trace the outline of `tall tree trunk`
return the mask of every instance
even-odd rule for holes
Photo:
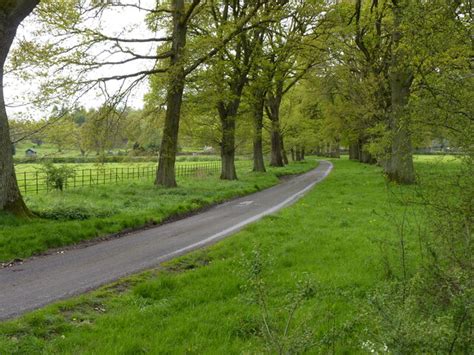
[[[299,161],[297,162],[301,161],[301,152],[299,146],[296,148],[296,161]]]
[[[400,43],[402,36],[401,25],[403,14],[403,4],[397,4],[393,9],[394,18],[393,47],[391,65],[389,77],[391,96],[390,126],[392,137],[390,159],[386,166],[388,178],[392,181],[404,184],[412,184],[416,180],[413,161],[411,136],[406,108],[408,104],[413,76],[410,68],[404,62],[406,56]]]
[[[222,132],[221,151],[221,158],[222,162],[220,178],[224,180],[237,180],[237,177],[235,165],[235,143],[236,123],[237,115],[240,105],[242,93],[247,79],[246,74],[236,79],[231,87],[231,90],[233,97],[230,101],[224,100],[218,102],[217,107],[221,123]]]
[[[330,157],[331,157],[331,143],[329,142],[327,142],[325,146],[325,155],[323,156]]]
[[[283,167],[284,165],[282,154],[281,143],[280,135],[281,137],[280,124],[279,119],[276,120],[272,119],[271,122],[271,158],[270,165],[274,167]]]
[[[292,161],[294,162],[295,160],[295,149],[293,148],[290,149]]]
[[[185,83],[184,63],[182,61],[183,54],[186,43],[187,25],[183,18],[185,15],[185,9],[184,0],[173,0],[173,26],[171,66],[169,73],[167,91],[167,106],[162,140],[160,148],[159,161],[156,176],[155,184],[167,187],[176,187],[175,164],[178,147],[178,137],[181,107]]]
[[[404,117],[404,106],[408,103],[409,89],[398,84],[401,83],[397,78],[392,85],[392,115],[391,119],[392,145],[390,159],[387,166],[388,170],[387,172],[388,178],[392,181],[403,184],[412,184],[416,180],[413,161],[413,155],[411,138],[411,134],[408,127],[408,123]]]
[[[360,160],[359,147],[359,141],[353,141],[355,142],[351,142],[349,146],[349,159],[352,160]]]
[[[22,217],[32,216],[23,200],[18,186],[14,167],[13,156],[14,148],[11,139],[9,126],[5,103],[4,92],[4,66],[18,27],[25,17],[31,13],[40,0],[22,0],[0,5],[0,211],[6,211]]]
[[[271,158],[270,165],[274,167],[283,167],[284,165],[282,153],[281,140],[280,117],[280,108],[282,95],[279,91],[276,95],[270,94],[268,96],[267,105],[266,107],[268,116],[271,121]]]
[[[335,140],[337,141],[332,145],[332,149],[331,156],[335,158],[340,158],[340,144],[339,140]]]
[[[280,141],[282,153],[282,159],[284,164],[287,165],[289,164],[288,157],[285,148],[284,142],[284,138],[282,134],[280,136]]]
[[[368,152],[368,150],[363,146],[360,153],[360,162],[368,164],[375,164],[376,161],[372,154]]]
[[[321,146],[319,143],[318,146],[316,148],[316,154],[317,156],[321,156],[323,155]]]
[[[303,160],[305,160],[305,148],[304,145],[301,149],[301,160],[305,161]]]
[[[18,216],[28,216],[30,214],[23,200],[18,186],[14,167],[13,156],[13,146],[9,132],[9,127],[7,115],[5,107],[3,88],[3,70],[0,74],[0,211],[5,211],[10,212]],[[3,56],[3,48],[0,48],[0,55]]]
[[[237,176],[235,166],[235,136],[236,120],[236,116],[232,114],[233,115],[221,115],[222,134],[221,151],[221,157],[222,161],[221,174],[220,178],[224,180],[237,180]]]
[[[265,100],[265,92],[262,90],[254,90],[253,93],[253,122],[254,126],[253,149],[253,172],[266,172],[264,161],[263,152],[263,141],[262,137],[263,125],[264,108]]]

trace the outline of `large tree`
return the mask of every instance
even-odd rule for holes
[[[200,2],[199,0],[193,1],[191,8],[186,11],[184,0],[174,0],[172,6],[173,19],[172,24],[172,40],[170,62],[170,72],[168,78],[166,104],[167,106],[162,140],[159,157],[159,162],[155,180],[156,185],[162,185],[168,187],[172,187],[176,186],[175,169],[175,162],[178,144],[178,137],[180,117],[186,74],[185,69],[184,52],[186,44],[187,34],[189,19],[194,9]]]
[[[26,61],[43,67],[42,77],[47,77],[52,71],[62,73],[63,77],[56,77],[45,85],[46,94],[62,94],[80,97],[90,90],[96,90],[104,94],[107,100],[106,105],[124,105],[139,83],[159,75],[165,76],[165,93],[157,96],[156,100],[164,101],[166,111],[160,151],[159,162],[155,182],[159,186],[176,187],[175,170],[175,160],[178,144],[178,136],[182,102],[187,77],[203,64],[218,53],[236,36],[247,30],[246,26],[266,0],[251,1],[246,15],[233,22],[225,24],[225,28],[212,32],[206,31],[206,26],[200,27],[207,20],[201,15],[209,13],[206,9],[222,2],[197,0],[187,1],[183,0],[157,1],[155,7],[147,8],[133,1],[112,2],[76,1],[71,2],[46,1],[40,12],[40,19],[44,26],[43,31],[54,34],[41,43],[35,40],[23,42],[16,63]],[[133,11],[145,12],[146,24],[153,33],[147,37],[132,31],[124,31],[118,34],[107,30],[100,19],[111,16],[117,8]],[[25,58],[24,53],[40,53],[32,58]],[[127,65],[132,63],[136,64],[133,71]],[[217,32],[219,36],[213,36]],[[148,50],[143,48],[149,46]]]
[[[266,172],[265,166],[263,148],[264,108],[265,110],[265,99],[267,92],[267,84],[268,80],[265,78],[266,72],[264,68],[266,64],[262,49],[264,33],[263,30],[256,45],[257,57],[261,58],[260,60],[256,60],[252,67],[250,75],[250,82],[247,93],[247,100],[249,104],[252,117],[253,127],[253,172]]]
[[[283,139],[280,121],[280,111],[283,98],[299,80],[303,78],[319,59],[311,45],[317,36],[316,31],[321,22],[319,18],[322,7],[309,2],[297,1],[290,2],[286,9],[286,15],[270,25],[265,40],[264,46],[269,62],[266,66],[268,82],[266,93],[265,110],[270,121],[271,143],[271,158],[270,165],[278,167],[284,166],[285,156],[283,152]]]
[[[13,147],[10,135],[9,126],[5,103],[4,90],[4,73],[5,63],[20,23],[32,12],[39,2],[39,0],[7,0],[2,2],[0,9],[0,211],[7,211],[22,216],[27,216],[30,214],[23,200],[18,187],[13,161]]]
[[[261,20],[257,18],[252,25],[256,26],[256,29],[243,32],[232,40],[226,47],[210,64],[210,75],[213,79],[213,93],[216,98],[215,103],[220,120],[222,134],[220,143],[222,164],[221,173],[221,179],[228,180],[236,180],[235,157],[236,146],[235,139],[236,133],[237,117],[241,103],[244,90],[248,82],[249,74],[254,61],[259,59],[257,49],[259,45],[262,31],[256,24]],[[211,8],[212,19],[214,23],[213,27],[219,31],[229,23],[242,21],[247,15],[248,11],[252,9],[251,5],[254,1],[233,1],[225,0]]]

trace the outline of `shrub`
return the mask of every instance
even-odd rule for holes
[[[107,210],[100,210],[94,209],[89,206],[69,206],[57,205],[50,208],[39,210],[34,212],[38,217],[47,219],[58,220],[86,220],[92,218],[102,218],[111,216],[113,213],[113,211]]]
[[[47,162],[43,164],[42,170],[45,174],[46,178],[46,183],[48,187],[53,189],[62,191],[66,183],[68,178],[74,177],[75,173],[74,168],[66,166],[55,166],[52,162]]]

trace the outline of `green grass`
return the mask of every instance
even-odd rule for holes
[[[69,189],[88,186],[99,185],[112,185],[121,184],[128,181],[154,178],[156,170],[156,163],[148,162],[140,163],[112,163],[98,164],[88,163],[74,164],[70,163],[53,165],[70,168],[74,170],[74,174],[68,177],[65,185],[65,189]],[[16,167],[16,174],[20,190],[23,195],[29,195],[41,193],[47,193],[51,188],[47,186],[45,169],[43,164],[21,164]],[[185,161],[176,163],[176,171],[177,177],[199,175],[215,172],[220,169],[220,161],[210,162],[206,161],[192,162]],[[248,160],[246,161],[237,161],[236,166],[241,169],[250,168],[252,163]]]
[[[7,261],[17,258],[24,258],[49,249],[67,245],[151,223],[158,223],[170,216],[189,212],[211,204],[223,201],[230,198],[254,192],[271,186],[278,183],[278,174],[302,173],[316,166],[313,160],[302,164],[293,164],[282,169],[271,169],[265,174],[256,174],[249,171],[248,164],[238,164],[239,181],[220,181],[217,175],[182,178],[178,179],[179,188],[173,189],[156,188],[150,179],[127,182],[117,185],[105,185],[69,190],[62,193],[53,191],[47,194],[31,195],[26,196],[25,200],[30,209],[42,218],[37,218],[27,221],[16,218],[10,215],[0,214],[0,261]]]
[[[30,141],[24,141],[16,144],[16,153],[15,158],[20,159],[26,157],[25,151],[30,148],[36,150],[38,158],[51,158],[55,157],[70,158],[82,158],[81,153],[79,149],[68,147],[59,152],[56,145],[49,143],[44,143],[38,146]],[[182,154],[191,157],[194,152],[202,152],[202,147],[185,147],[179,152]],[[220,156],[217,154],[213,155],[205,155],[193,156],[195,157],[205,159],[210,156],[211,156],[213,160],[219,160]],[[120,153],[126,153],[131,150],[125,147],[120,149],[114,149],[111,151],[115,154]],[[93,151],[89,151],[86,156],[93,157],[97,154]],[[149,151],[150,156],[154,154]]]
[[[156,167],[157,163],[155,162],[121,162],[119,163],[72,163],[56,164],[54,165],[65,166],[70,167],[78,170],[85,169],[113,169],[147,167]],[[20,174],[26,172],[32,172],[41,171],[43,165],[39,163],[26,163],[22,164],[15,165],[16,172]],[[184,166],[205,165],[211,162],[221,161],[217,157],[209,160],[189,161],[185,160],[181,161],[177,161],[177,166]],[[239,160],[235,162],[238,165],[251,165],[251,162],[247,160]]]
[[[26,157],[25,152],[28,149],[32,149],[36,151],[39,158],[46,157],[78,157],[81,155],[79,149],[63,149],[60,153],[57,148],[57,147],[52,144],[46,143],[38,146],[31,142],[24,142],[16,144],[16,153],[15,158],[21,158]]]
[[[118,161],[143,161],[152,163],[157,160],[157,154],[152,152],[145,152],[145,155],[134,155],[132,150],[125,148],[112,150],[111,153],[105,153],[105,155],[99,156],[94,152],[89,152],[83,157],[78,149],[65,148],[60,153],[55,145],[47,143],[37,146],[30,142],[21,142],[16,145],[16,153],[14,157],[15,162],[19,165],[32,163],[32,160],[51,160],[60,162],[71,163],[77,162],[84,163],[84,162],[91,163],[112,160],[113,162]],[[202,154],[200,149],[194,149],[184,148],[177,157],[177,161],[189,161],[193,162],[204,161],[220,161],[220,155],[216,154]],[[32,149],[37,152],[36,158],[27,157],[25,153],[27,149]],[[238,160],[249,160],[249,154],[240,154],[235,157]]]
[[[277,329],[284,328],[288,312],[285,305],[298,280],[311,278],[315,286],[295,315],[290,334],[301,340],[303,332],[297,329],[311,330],[315,346],[310,353],[368,353],[360,345],[367,340],[365,329],[371,326],[363,316],[368,297],[383,280],[387,271],[381,245],[398,245],[394,222],[404,214],[404,200],[416,197],[417,186],[405,187],[386,184],[379,168],[339,159],[330,176],[295,205],[248,227],[214,246],[168,262],[162,268],[139,275],[74,299],[52,305],[16,320],[0,324],[0,353],[95,354],[137,354],[141,353],[200,354],[220,354],[263,353],[267,347],[262,332],[262,307],[251,301],[253,292],[245,277],[258,263],[249,264],[258,250],[264,260],[263,287],[272,325]],[[416,167],[423,177],[436,179],[458,166],[456,161],[440,165],[418,160]],[[406,237],[408,246],[407,264],[416,264],[418,260],[415,224],[407,223]],[[399,261],[395,257],[390,273],[399,274]]]

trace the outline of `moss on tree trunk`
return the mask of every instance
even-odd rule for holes
[[[21,195],[16,178],[15,170],[13,160],[13,145],[11,139],[9,126],[4,97],[4,66],[18,27],[25,17],[31,13],[38,3],[38,0],[22,0],[24,1],[8,2],[0,6],[0,211],[6,211],[22,217],[32,216],[30,212],[26,206]]]

